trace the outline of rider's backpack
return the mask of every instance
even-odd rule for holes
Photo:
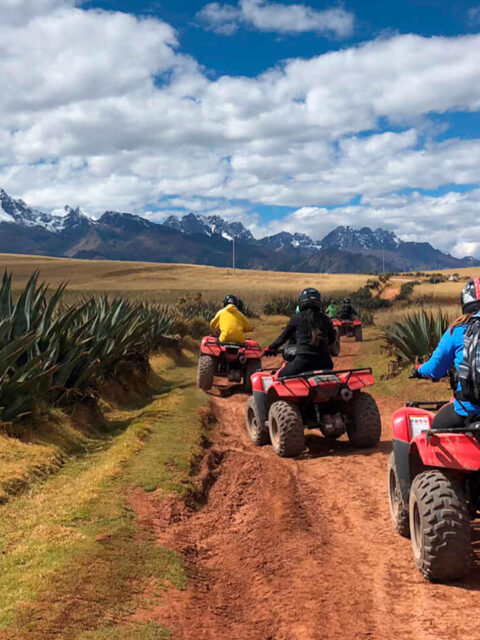
[[[464,400],[480,405],[480,316],[474,316],[471,320],[464,334],[463,360],[459,367],[458,378],[461,388],[461,395]]]

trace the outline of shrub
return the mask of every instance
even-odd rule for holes
[[[122,298],[116,298],[110,302],[106,296],[86,299],[69,307],[61,304],[65,286],[61,286],[49,296],[47,285],[38,283],[38,273],[33,274],[15,302],[13,297],[11,274],[5,273],[0,292],[0,419],[10,420],[30,411],[41,402],[52,404],[72,402],[95,396],[99,381],[117,376],[126,372],[149,371],[148,353],[159,348],[163,336],[172,329],[174,316],[164,307],[129,302]]]
[[[376,290],[378,290],[380,286],[380,280],[371,278],[367,280],[366,286],[371,289]]]
[[[291,296],[282,296],[278,297],[275,297],[265,304],[263,311],[265,315],[281,315],[292,316],[295,312],[296,308],[298,304],[298,298]]]
[[[383,338],[388,349],[397,356],[398,360],[404,360],[413,363],[424,360],[430,357],[449,325],[448,316],[439,310],[436,315],[432,313],[428,314],[425,309],[408,315],[385,330]]]
[[[183,296],[177,301],[176,310],[188,321],[195,317],[201,317],[208,323],[222,306],[222,304],[209,300],[204,300],[201,292],[197,292],[194,297],[189,297]]]
[[[364,326],[374,326],[374,313],[370,310],[364,309],[359,312],[360,314],[360,319],[361,319]]]
[[[189,329],[188,333],[195,339],[200,339],[209,334],[211,330],[208,322],[204,320],[201,316],[194,316],[189,322]]]

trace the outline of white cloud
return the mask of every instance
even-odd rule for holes
[[[480,215],[480,189],[475,189],[464,193],[452,192],[437,197],[421,195],[417,192],[407,195],[398,195],[388,199],[379,199],[365,204],[328,209],[319,207],[302,207],[279,221],[275,221],[261,230],[262,234],[273,233],[283,230],[294,232],[298,231],[306,233],[315,239],[321,239],[335,226],[340,225],[381,227],[394,231],[405,241],[430,242],[433,246],[450,252],[457,257],[463,257],[467,255],[480,255],[480,228],[477,223]]]
[[[25,24],[34,18],[48,13],[58,9],[74,6],[81,3],[74,0],[0,0],[0,22],[3,24]]]
[[[352,34],[354,26],[354,15],[341,8],[331,8],[319,11],[303,4],[292,4],[286,5],[266,0],[241,0],[237,6],[215,2],[205,5],[201,11],[197,13],[197,18],[209,29],[225,35],[233,35],[242,23],[262,31],[289,34],[296,34],[308,32],[314,32],[342,38],[348,37]]]
[[[217,2],[213,2],[206,5],[198,12],[196,17],[208,29],[217,33],[225,35],[232,35],[238,30],[242,17],[242,10],[236,6],[221,4]]]
[[[471,26],[479,26],[480,24],[480,4],[479,6],[471,7],[468,11],[468,19]]]
[[[460,223],[463,210],[477,213],[478,196],[464,194],[429,198],[402,195],[413,189],[434,190],[447,184],[479,184],[480,139],[435,139],[439,129],[431,125],[430,115],[435,112],[443,127],[442,137],[448,136],[448,122],[443,113],[480,110],[480,35],[451,38],[425,38],[411,35],[390,37],[305,60],[292,59],[253,78],[224,76],[212,81],[196,61],[180,52],[175,30],[164,22],[113,12],[86,10],[55,0],[38,1],[29,21],[0,21],[0,78],[0,186],[36,207],[55,208],[67,203],[97,215],[106,209],[151,213],[160,209],[222,213],[232,219],[237,216],[259,234],[261,225],[252,212],[257,204],[293,207],[305,213],[292,219],[304,231],[327,230],[339,223],[384,225],[406,235],[420,234],[431,234],[432,216],[436,216],[434,236],[437,245],[461,251],[462,243],[478,241],[465,236]],[[361,198],[361,205],[348,206],[352,198]],[[28,6],[16,1],[17,10]],[[339,205],[330,213],[325,206]],[[242,208],[230,201],[248,203]]]

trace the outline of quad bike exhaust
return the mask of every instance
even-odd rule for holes
[[[315,409],[319,428],[324,436],[328,438],[337,438],[344,434],[346,430],[344,416],[338,412],[334,414],[321,414],[319,405],[315,403]]]

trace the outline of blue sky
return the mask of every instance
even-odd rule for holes
[[[35,207],[59,210],[67,203],[95,216],[107,209],[128,210],[158,221],[172,213],[220,214],[231,220],[241,220],[258,236],[283,230],[308,232],[317,240],[337,224],[384,226],[406,239],[425,240],[456,255],[480,254],[480,103],[480,2],[425,0],[416,2],[399,0],[334,2],[278,0],[235,0],[211,2],[196,0],[90,0],[0,0],[0,45],[5,53],[0,62],[5,89],[0,96],[0,186]]]
[[[469,11],[479,6],[477,2],[433,0],[360,0],[347,2],[337,5],[354,14],[356,25],[350,36],[340,38],[322,37],[315,33],[307,32],[296,35],[259,32],[247,25],[232,36],[212,37],[212,33],[198,28],[199,21],[196,16],[207,3],[200,0],[151,1],[104,0],[87,2],[83,6],[129,12],[139,16],[154,16],[171,24],[178,30],[182,49],[190,54],[215,75],[240,75],[255,76],[285,58],[294,57],[308,58],[333,50],[343,48],[383,35],[398,33],[414,33],[425,36],[452,36],[478,32],[478,23],[469,17]],[[304,5],[319,11],[337,4],[312,0]],[[300,4],[295,0],[284,0],[281,4],[288,5]],[[233,7],[236,2],[225,2]]]

